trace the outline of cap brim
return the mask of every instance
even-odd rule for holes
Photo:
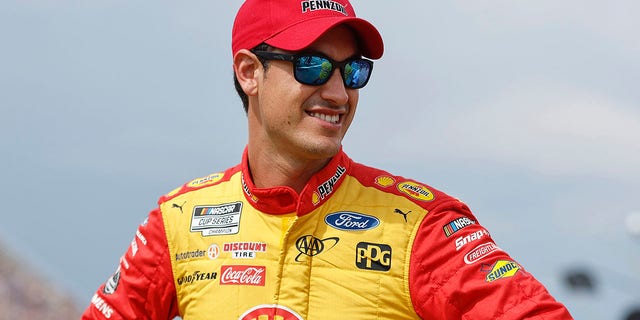
[[[292,51],[299,51],[309,46],[329,30],[338,25],[346,25],[352,28],[356,32],[362,52],[363,56],[372,59],[378,59],[383,56],[384,49],[383,40],[377,29],[371,24],[365,20],[359,18],[349,17],[323,17],[304,21],[291,26],[267,39],[265,43],[280,49]]]

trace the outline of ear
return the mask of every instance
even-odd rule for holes
[[[261,75],[262,65],[255,55],[248,50],[242,49],[237,52],[234,56],[233,63],[234,71],[237,79],[244,92],[249,96],[255,96],[258,91],[258,80]]]

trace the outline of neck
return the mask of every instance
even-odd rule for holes
[[[330,160],[330,158],[317,160],[305,160],[282,153],[270,153],[252,148],[250,143],[248,150],[248,157],[249,167],[253,181],[256,187],[261,188],[268,188],[278,186],[287,186],[300,193],[306,185],[310,178],[324,167]]]

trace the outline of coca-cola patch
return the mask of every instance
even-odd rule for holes
[[[221,285],[237,285],[260,286],[265,286],[266,270],[265,266],[230,265],[229,265],[227,266],[222,266],[220,282]]]

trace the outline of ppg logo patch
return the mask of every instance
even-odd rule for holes
[[[356,252],[356,266],[360,269],[380,271],[386,271],[390,270],[391,266],[392,249],[389,245],[364,242],[357,243]]]

